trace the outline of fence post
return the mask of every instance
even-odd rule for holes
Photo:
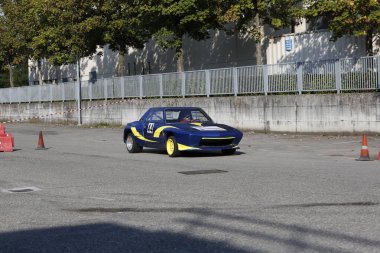
[[[303,63],[299,62],[301,63],[296,63],[297,68],[296,72],[297,70],[297,82],[298,92],[301,96],[303,89]]]
[[[264,89],[264,94],[266,95],[268,94],[269,80],[268,69],[268,65],[263,65],[263,73]]]
[[[341,90],[341,64],[340,60],[339,60],[335,62],[335,71],[336,87],[337,93],[339,94]]]
[[[103,79],[104,94],[104,97],[107,102],[108,90],[107,88],[108,84],[107,86],[108,79]]]
[[[11,88],[8,88],[9,98],[9,103],[12,104],[12,97]]]
[[[210,70],[205,70],[206,85],[205,90],[206,88],[206,96],[208,97],[210,96],[211,86],[211,81]]]
[[[28,86],[27,89],[27,99],[30,104],[31,102],[31,92],[32,86]]]
[[[26,101],[23,96],[22,89],[24,89],[20,87],[18,88],[19,90],[20,104],[23,102],[27,102]]]
[[[53,85],[51,84],[49,85],[50,97],[50,101],[52,104],[53,100]]]
[[[159,92],[160,98],[163,98],[163,75],[161,74],[159,74]]]
[[[89,92],[88,90],[89,94],[89,100],[92,101],[93,97],[93,86],[97,84],[94,83],[89,83],[88,88]]]
[[[141,74],[139,77],[139,98],[142,99],[143,97],[143,78]]]
[[[23,100],[22,94],[22,90],[21,90],[22,88],[21,87],[17,87],[15,91],[17,94],[16,93],[17,98],[16,103],[17,101],[20,105],[22,102],[26,102]]]
[[[185,98],[186,88],[186,76],[185,72],[181,72],[181,93],[183,98]]]
[[[233,67],[233,88],[234,96],[237,96],[238,92],[238,75],[237,68],[235,67]]]
[[[125,97],[125,90],[124,92],[125,87],[124,89],[125,78],[123,75],[120,79],[121,96],[122,99],[126,98]]]
[[[42,89],[41,91],[42,87],[41,89],[41,83],[39,86],[39,103],[43,102],[42,101]]]
[[[377,86],[379,90],[380,88],[380,56],[375,57],[377,58]]]
[[[22,88],[21,87],[17,87],[17,89],[18,103],[21,104],[23,102],[25,102],[22,97],[22,93],[21,90]]]
[[[116,83],[115,85],[115,79],[113,76],[111,79],[112,83],[111,88],[112,88],[111,92],[112,90],[111,94],[112,94],[110,98],[113,99],[116,97],[115,87]]]
[[[62,100],[64,103],[65,99],[65,93],[64,84],[61,84],[62,92]]]
[[[21,104],[21,92],[20,88],[17,88],[17,91],[18,103]]]

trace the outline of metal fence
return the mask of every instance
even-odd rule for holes
[[[324,61],[251,66],[216,69],[137,76],[130,76],[100,79],[93,83],[86,81],[82,81],[81,93],[84,100],[140,98],[205,96],[257,94],[284,93],[335,92],[347,91],[380,90],[380,56],[354,59],[345,59]],[[0,89],[0,103],[12,103],[77,100],[78,94],[78,82],[65,83]]]

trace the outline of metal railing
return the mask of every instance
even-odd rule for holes
[[[129,76],[100,79],[93,83],[86,81],[82,81],[82,88],[81,92],[83,100],[113,99],[167,97],[211,96],[222,95],[266,94],[275,93],[288,93],[331,92],[373,90],[380,90],[380,56],[354,59],[348,58],[344,59],[312,62],[290,63],[270,65],[263,65],[214,69],[173,73],[156,74],[139,76]],[[63,83],[48,85],[41,85],[0,89],[0,103],[23,103],[53,101],[64,101],[77,100],[78,95],[77,88],[78,82]]]

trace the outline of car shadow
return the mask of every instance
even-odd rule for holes
[[[246,153],[243,152],[237,151],[234,154],[230,155],[225,155],[223,154],[219,151],[186,151],[188,152],[183,152],[181,153],[181,157],[189,158],[198,157],[229,157],[238,156]]]
[[[245,153],[241,151],[236,151],[234,154],[230,155],[225,155],[223,154],[219,151],[188,151],[184,152],[181,152],[180,158],[181,157],[186,158],[205,157],[230,157],[243,155],[247,153]],[[143,153],[156,154],[163,155],[167,155],[167,154],[165,150],[157,149],[144,148]]]

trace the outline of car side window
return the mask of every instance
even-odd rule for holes
[[[153,111],[147,116],[146,121],[151,122],[159,122],[163,121],[163,110],[155,110]]]
[[[175,123],[179,121],[179,118],[180,110],[166,110],[166,122],[169,123]]]
[[[194,121],[205,122],[209,121],[206,116],[199,111],[200,110],[194,110],[196,111],[191,111],[192,117]]]

